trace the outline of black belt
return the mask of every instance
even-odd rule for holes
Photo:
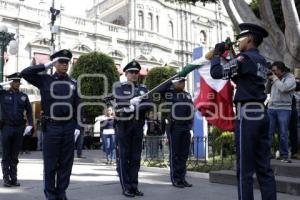
[[[6,126],[4,125],[9,126],[16,127],[21,126],[25,126],[25,121],[22,123],[17,123],[14,121],[15,122],[4,120],[3,120],[2,124],[3,122],[3,126]]]

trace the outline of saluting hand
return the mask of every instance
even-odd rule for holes
[[[49,62],[44,64],[45,68],[47,69],[52,68],[55,64],[55,63],[61,58],[57,57],[56,58]]]
[[[2,82],[1,81],[0,86],[4,86],[9,84],[13,81],[11,79],[10,81]]]

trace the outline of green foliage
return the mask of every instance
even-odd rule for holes
[[[234,136],[233,132],[225,131],[226,132],[222,132],[220,136],[216,138],[215,143],[217,151],[217,152],[222,151],[220,150],[231,152],[231,154],[234,150]]]
[[[164,81],[173,76],[176,74],[176,70],[174,68],[170,67],[166,66],[168,67],[156,67],[152,69],[149,71],[145,81],[145,84],[148,88],[150,90],[152,89]]]
[[[102,53],[94,52],[80,56],[76,63],[71,72],[71,76],[76,79],[82,75],[86,75],[90,77],[88,77],[82,78],[80,85],[78,87],[83,95],[90,96],[94,96],[107,95],[103,93],[106,92],[111,93],[112,89],[113,83],[119,80],[119,75],[115,66],[115,64],[112,58]],[[84,112],[89,122],[93,122],[94,118],[102,113],[103,108],[99,106],[84,106]],[[82,99],[83,102],[103,102],[98,98],[96,99]],[[91,77],[93,75],[98,75],[105,76],[106,80],[100,77]]]
[[[219,137],[222,133],[222,130],[216,127],[212,126],[210,126],[210,131],[209,132],[212,137],[215,138]]]
[[[150,90],[157,86],[161,83],[173,76],[177,73],[175,69],[171,67],[167,66],[163,67],[156,67],[150,70],[145,80],[145,84],[148,88]],[[150,97],[154,103],[158,104],[157,105],[163,102],[164,100],[159,93],[152,93],[150,96]],[[163,117],[164,118],[168,117],[166,112],[162,113]]]

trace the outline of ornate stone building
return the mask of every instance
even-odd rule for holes
[[[213,45],[229,36],[233,36],[233,30],[230,20],[221,4],[210,4],[204,5],[200,3],[196,6],[166,2],[161,0],[94,0],[91,7],[86,12],[86,17],[80,17],[66,12],[68,4],[74,1],[57,1],[55,7],[62,13],[56,18],[55,51],[63,48],[70,49],[73,53],[74,57],[72,62],[76,62],[80,55],[93,51],[99,51],[112,56],[119,68],[134,58],[143,65],[142,73],[145,75],[150,68],[164,65],[168,65],[179,68],[191,61],[193,49],[202,46],[204,51],[215,46]],[[47,61],[52,50],[50,42],[51,35],[49,23],[51,15],[49,9],[52,1],[32,0],[0,0],[0,25],[6,25],[9,32],[15,33],[15,37],[18,42],[17,55],[6,55],[6,63],[4,67],[4,74],[6,75],[16,71],[20,71],[34,60],[38,63],[43,63]],[[191,90],[192,75],[187,86]],[[29,86],[24,86],[28,89],[35,90]]]

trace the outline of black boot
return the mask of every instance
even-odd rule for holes
[[[16,164],[12,164],[10,168],[10,172],[11,184],[13,186],[19,187],[20,185],[20,184],[17,179],[17,166]]]
[[[9,167],[5,164],[2,163],[1,167],[2,165],[3,180],[3,186],[6,187],[11,187],[11,181],[9,175]]]

